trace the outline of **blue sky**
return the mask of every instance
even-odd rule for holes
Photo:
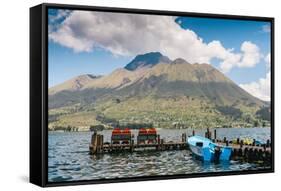
[[[202,18],[180,17],[176,19],[176,22],[180,22],[181,27],[186,28],[192,29],[194,31],[207,42],[215,40],[220,40],[227,47],[232,48],[239,49],[241,44],[244,40],[250,41],[256,44],[264,55],[268,54],[270,51],[270,33],[263,30],[263,27],[271,25],[267,22],[254,21],[236,20],[216,19]],[[266,64],[264,60],[261,60],[261,62],[257,64],[253,72],[253,68],[235,68],[230,71],[227,76],[234,81],[239,84],[243,83],[247,83],[258,79],[266,73]],[[218,68],[218,63],[215,60],[211,63]]]
[[[73,77],[83,74],[105,75],[111,72],[115,69],[123,67],[132,60],[138,52],[143,53],[147,50],[155,51],[159,51],[171,58],[181,55],[186,59],[192,58],[192,47],[186,50],[190,55],[185,55],[180,46],[178,50],[183,52],[178,54],[175,50],[178,43],[174,43],[174,37],[167,37],[175,46],[172,50],[152,45],[150,39],[146,43],[142,35],[148,33],[150,38],[159,43],[167,39],[160,39],[151,35],[159,36],[159,33],[166,35],[166,34],[155,29],[146,32],[142,22],[140,22],[141,32],[138,37],[137,27],[132,29],[131,33],[127,31],[123,32],[121,29],[116,32],[118,25],[122,25],[122,18],[115,21],[116,15],[110,16],[97,15],[89,20],[89,15],[78,14],[74,15],[72,12],[63,10],[49,10],[49,87],[51,87]],[[171,23],[167,24],[176,28],[180,26],[179,36],[183,36],[182,45],[187,42],[183,39],[195,38],[196,43],[205,46],[214,41],[219,41],[223,48],[224,54],[242,54],[241,49],[243,42],[248,42],[258,48],[259,61],[251,66],[235,66],[235,64],[224,74],[238,84],[250,84],[255,82],[259,83],[259,80],[265,78],[266,74],[269,72],[265,58],[270,52],[270,23],[257,21],[233,20],[189,17],[178,17],[172,19],[175,24]],[[216,55],[220,55],[219,52],[207,58],[212,65],[218,69],[222,70],[221,62],[224,57],[216,58]],[[97,32],[99,28],[109,27],[108,32],[113,24],[117,23],[114,30],[112,30],[112,38],[110,32],[103,35]],[[148,21],[147,27],[153,24],[157,27],[163,18],[152,18],[150,15],[152,21]],[[209,54],[205,51],[212,51],[212,48],[206,48],[202,55],[198,55],[197,61]],[[146,47],[140,50],[139,44],[143,42]],[[133,20],[124,24],[129,25],[138,21]],[[98,20],[106,21],[105,24],[99,24],[102,22],[93,23]],[[120,38],[124,32],[128,39]],[[132,34],[136,34],[136,38],[129,38]],[[185,31],[191,31],[189,35],[185,35]],[[198,37],[192,37],[193,32]],[[175,29],[172,34],[179,31]],[[162,25],[158,26],[160,31]],[[113,39],[111,44],[109,38]],[[68,17],[72,17],[67,22]],[[121,24],[117,22],[121,20]],[[252,56],[253,54],[247,55]]]
[[[84,52],[76,53],[71,50],[49,40],[49,46],[48,50],[49,56],[49,88],[64,81],[79,75],[85,74],[104,75],[108,74],[114,70],[114,69],[124,67],[125,64],[130,62],[133,57],[115,57],[109,52],[101,49],[97,49],[91,52]]]

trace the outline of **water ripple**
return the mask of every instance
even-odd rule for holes
[[[167,175],[186,174],[210,172],[226,171],[249,170],[261,168],[254,164],[231,161],[229,163],[221,164],[207,164],[197,160],[192,157],[189,151],[185,150],[180,151],[148,152],[120,153],[99,155],[93,156],[89,155],[88,147],[91,136],[91,132],[71,132],[67,133],[51,132],[49,134],[48,165],[48,180],[51,182],[56,182],[80,180],[88,180],[110,178],[135,177],[158,175]],[[217,134],[218,138],[228,137],[227,139],[241,138],[250,136],[262,141],[269,139],[270,135],[270,129],[264,128],[252,129],[218,129]],[[180,140],[180,135],[184,132],[190,135],[192,130],[160,130],[161,137],[166,137],[166,141]],[[103,131],[105,141],[109,141],[110,137],[110,131]],[[202,130],[196,133],[204,135]]]

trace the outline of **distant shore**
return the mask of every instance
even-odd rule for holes
[[[166,129],[171,130],[183,130],[188,129],[201,130],[209,128],[212,129],[227,129],[227,128],[231,129],[248,128],[270,128],[270,126],[264,126],[266,127],[259,126],[261,127],[214,127],[198,128],[155,128],[158,130]],[[89,129],[91,128],[84,128],[86,127],[81,128],[77,127],[72,127],[74,128],[57,129],[48,129],[48,132],[79,132],[94,132]],[[112,130],[115,128],[106,128],[102,130]],[[135,129],[131,129],[134,130],[138,130],[136,127]]]

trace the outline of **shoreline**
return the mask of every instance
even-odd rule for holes
[[[208,128],[212,130],[217,129],[245,129],[262,128],[272,128],[267,126],[265,127],[214,127],[198,128],[155,128],[158,130],[204,130],[208,129]],[[75,129],[74,131],[72,129],[71,131],[65,130],[52,130],[48,129],[48,132],[59,132],[63,133],[67,132],[95,132],[93,131],[81,129],[80,130],[78,126],[76,131]],[[105,129],[101,131],[104,131],[113,130],[113,128],[111,129]],[[133,130],[140,130],[138,129],[130,129]]]

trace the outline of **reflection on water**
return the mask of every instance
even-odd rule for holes
[[[204,163],[193,158],[188,150],[175,151],[152,151],[128,153],[121,153],[97,155],[89,156],[89,144],[92,132],[49,132],[48,167],[48,181],[53,182],[84,180],[89,180],[109,178],[134,177],[142,176],[163,175],[186,174],[225,171],[233,171],[255,169],[259,168],[257,165],[235,161],[231,161],[227,163],[221,163],[217,164],[209,163]],[[222,140],[225,136],[229,141],[238,137],[243,138],[255,138],[256,140],[265,141],[270,138],[270,128],[244,128],[236,129],[217,129],[217,137]],[[191,135],[192,129],[187,130],[158,130],[158,132],[165,141],[174,141],[181,140],[181,134],[184,133]],[[103,131],[104,141],[110,141],[111,131]],[[203,135],[205,131],[196,131],[196,134]],[[136,136],[138,131],[134,131]]]

